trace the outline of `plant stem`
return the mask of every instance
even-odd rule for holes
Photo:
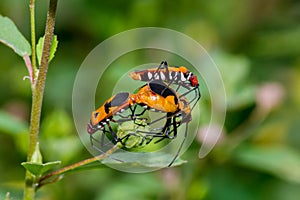
[[[30,77],[32,80],[32,84],[34,83],[35,77],[35,73],[37,69],[36,62],[36,46],[35,29],[35,0],[30,0],[29,8],[30,10],[30,15],[31,33],[31,38],[32,56],[31,62],[32,68],[32,76]]]
[[[60,169],[45,175],[46,176],[41,177],[40,182],[41,184],[38,186],[40,187],[44,184],[41,182],[49,178],[63,174],[67,172],[83,166],[94,162],[100,160],[101,160],[107,157],[120,148],[120,144],[118,143],[115,145],[105,153],[99,155],[91,158],[86,159],[68,166],[64,167]]]
[[[34,71],[32,67],[31,60],[30,62],[30,57],[28,55],[24,55],[23,58],[25,63],[28,70],[30,82],[31,82],[31,86],[35,85],[34,84],[34,74],[33,70]],[[22,79],[25,80],[25,77]]]
[[[30,124],[29,143],[27,159],[28,163],[32,161],[32,156],[35,151],[40,151],[35,147],[37,147],[39,130],[40,126],[40,122],[42,103],[45,84],[49,58],[50,50],[52,42],[54,28],[55,22],[55,16],[57,4],[57,0],[50,0],[48,13],[47,18],[44,43],[42,55],[41,64],[37,78],[32,87],[32,100],[31,117]],[[24,195],[24,199],[28,200],[34,199],[35,191],[37,186],[35,178],[29,171],[26,171],[25,184]],[[34,3],[34,0],[33,0],[29,3]]]

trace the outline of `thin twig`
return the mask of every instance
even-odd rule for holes
[[[31,81],[33,85],[34,79],[35,81],[35,73],[37,69],[36,62],[36,47],[35,24],[35,0],[30,0],[29,8],[30,10],[30,15],[31,33],[31,39],[32,57],[31,64],[32,75],[31,73],[30,77],[33,81]]]
[[[67,172],[83,166],[94,162],[100,160],[101,160],[107,157],[117,150],[119,149],[120,145],[121,144],[117,144],[115,145],[105,153],[99,155],[91,158],[86,159],[68,166],[64,167],[60,169],[45,175],[46,176],[41,177],[39,182],[42,183],[45,180],[51,177],[57,176],[63,174]],[[41,186],[43,184],[39,185]]]

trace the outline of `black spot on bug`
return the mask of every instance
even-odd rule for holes
[[[114,98],[112,99],[110,103],[110,107],[120,106],[121,105],[127,101],[129,97],[129,93],[127,92],[121,92],[117,94],[116,94]]]
[[[146,73],[141,74],[140,77],[141,75],[141,80],[144,81],[148,81],[149,79],[147,71]]]
[[[109,109],[111,106],[111,102],[109,102],[105,104],[104,107],[105,113],[108,114],[109,113]]]
[[[109,102],[108,102],[104,105],[104,109],[107,115],[109,113],[109,109],[112,107],[120,106],[121,105],[126,102],[126,99],[127,101],[129,97],[129,93],[127,92],[121,92],[117,94],[116,94],[113,99]]]
[[[94,119],[95,117],[96,119],[99,114],[99,112],[95,112],[94,115]]]
[[[149,86],[152,92],[153,91],[155,93],[160,95],[165,98],[169,96],[174,96],[174,100],[175,104],[178,104],[178,100],[175,92],[162,82],[159,82],[153,81],[149,83]]]

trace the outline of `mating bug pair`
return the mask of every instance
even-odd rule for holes
[[[103,133],[101,143],[105,134],[112,137],[113,142],[119,142],[125,145],[128,139],[132,136],[137,136],[141,137],[141,144],[149,144],[153,139],[157,139],[155,143],[159,142],[165,139],[174,139],[177,135],[177,129],[181,124],[185,123],[186,127],[183,140],[180,145],[177,152],[169,166],[175,161],[183,145],[187,135],[188,124],[192,119],[191,112],[201,96],[197,77],[183,66],[177,67],[169,67],[166,61],[162,61],[160,65],[156,68],[134,71],[130,73],[131,79],[143,81],[147,83],[138,89],[137,93],[131,94],[128,92],[120,92],[108,99],[102,106],[92,113],[91,119],[88,125],[87,130],[90,135],[92,146],[94,141],[99,141],[94,139],[93,135],[98,129]],[[116,123],[119,125],[126,122],[131,121],[138,126],[150,126],[161,121],[165,120],[164,125],[157,127],[144,130],[138,128],[134,131],[126,134],[119,137],[117,133],[111,125],[111,122]],[[148,121],[144,114],[149,111],[166,113],[166,115],[154,120]],[[194,95],[189,101],[186,96],[194,91]],[[184,88],[184,92],[180,95],[180,88]]]

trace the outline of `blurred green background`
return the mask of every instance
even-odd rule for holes
[[[67,174],[62,181],[42,188],[38,193],[38,199],[144,199],[239,200],[267,199],[278,200],[295,200],[300,198],[300,77],[300,2],[295,0],[273,0],[185,1],[181,0],[167,1],[142,0],[128,1],[91,1],[59,1],[55,32],[58,36],[59,44],[54,60],[50,64],[46,85],[41,126],[40,145],[45,161],[62,160],[63,166],[90,157],[77,135],[72,118],[72,88],[76,73],[87,54],[102,41],[117,33],[133,28],[149,26],[170,28],[184,33],[193,38],[206,48],[220,69],[225,83],[228,109],[223,134],[217,145],[210,154],[203,159],[199,159],[198,154],[201,144],[201,137],[196,138],[192,145],[182,157],[189,162],[181,166],[144,174],[127,174],[104,167],[92,170]],[[0,45],[0,199],[4,198],[5,194],[9,191],[14,200],[22,197],[24,170],[20,163],[26,160],[27,138],[31,99],[30,83],[21,79],[28,74],[23,60],[4,45]],[[0,5],[0,14],[11,18],[28,40],[30,39],[28,1],[10,0],[1,0]],[[36,12],[37,38],[43,35],[48,1],[36,1]],[[209,98],[204,92],[201,102],[202,117],[200,130],[204,130],[209,117]],[[133,66],[135,62],[144,62],[139,57],[128,59],[126,65]],[[116,71],[111,70],[106,73],[107,80],[114,80]],[[100,94],[98,102],[102,102],[110,96]],[[111,88],[102,89],[103,94],[111,94]],[[119,76],[129,69],[118,68]]]

